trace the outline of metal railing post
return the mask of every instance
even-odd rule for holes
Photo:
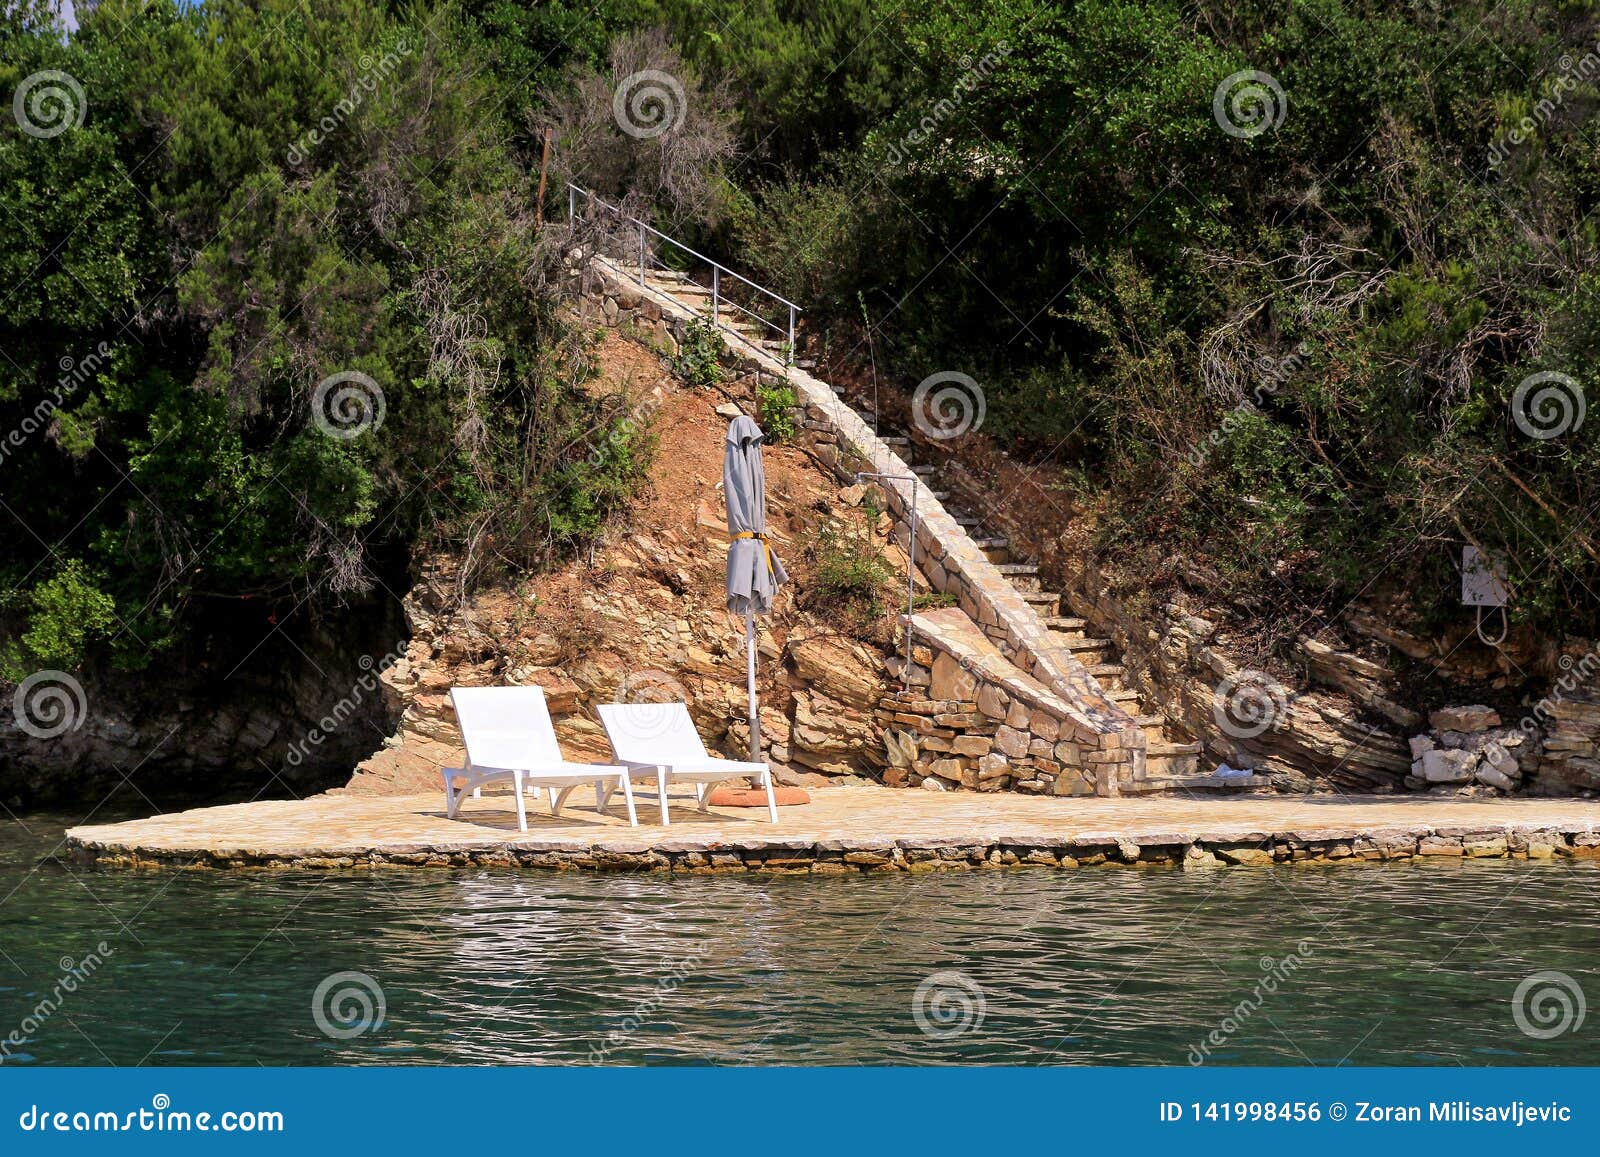
[[[756,293],[788,309],[786,366],[796,364],[797,319],[800,307],[775,293],[646,224],[643,220],[624,214],[619,206],[613,205],[589,190],[568,181],[568,206],[569,222],[576,223],[578,198],[580,194],[592,205],[612,214],[620,223],[635,225],[638,236],[638,283],[641,289],[649,289],[647,277],[650,261],[648,235],[652,234],[666,244],[713,268],[712,321],[720,327],[739,334],[733,326],[723,326],[720,320],[722,301],[720,282],[724,271]],[[782,326],[730,299],[728,303],[736,311],[746,313],[763,326],[783,332]],[[618,238],[615,256],[606,255],[606,261],[615,261],[619,271],[623,258]],[[664,262],[663,269],[670,269]],[[607,246],[612,244],[608,236]]]

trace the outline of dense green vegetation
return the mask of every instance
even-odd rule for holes
[[[1554,632],[1600,632],[1600,541],[1589,520],[1600,483],[1600,418],[1574,425],[1573,400],[1596,394],[1599,17],[1592,2],[1345,0],[1003,0],[906,5],[880,0],[634,0],[391,5],[368,2],[104,0],[64,39],[25,4],[0,17],[0,77],[6,94],[44,68],[71,73],[88,98],[82,126],[48,137],[1,124],[0,425],[37,430],[2,450],[4,674],[108,648],[130,663],[182,638],[198,601],[253,598],[275,607],[329,607],[403,568],[418,542],[449,541],[486,559],[530,566],[590,534],[629,490],[640,447],[624,433],[595,441],[581,343],[558,324],[559,232],[533,220],[543,128],[554,134],[548,212],[562,219],[568,175],[714,247],[806,306],[812,351],[865,361],[909,386],[935,370],[968,373],[985,389],[988,435],[1076,480],[1061,509],[1094,508],[1105,546],[1154,579],[1184,572],[1314,618],[1361,592],[1408,588],[1419,613],[1457,617],[1455,563],[1468,541],[1507,559],[1517,620]],[[687,120],[645,142],[617,134],[608,98],[622,76],[645,66],[673,73],[690,94]],[[330,437],[310,412],[317,385],[336,373],[383,391],[383,423],[353,438]],[[1543,388],[1572,416],[1533,405]]]
[[[525,107],[489,66],[493,56],[467,16],[445,5],[395,8],[352,0],[178,3],[102,0],[67,40],[32,6],[7,5],[0,19],[0,80],[9,108],[0,136],[0,281],[1,517],[7,522],[0,554],[0,678],[99,655],[131,667],[186,641],[209,608],[270,624],[299,609],[323,614],[373,588],[403,589],[408,551],[431,540],[458,545],[476,567],[497,561],[529,566],[589,536],[631,487],[641,444],[630,424],[593,438],[602,410],[575,387],[588,373],[580,340],[559,325],[550,288],[557,248],[534,227],[534,173],[518,150]],[[78,89],[50,78],[11,116],[12,92],[45,69],[67,74]]]
[[[1468,541],[1504,555],[1514,590],[1513,618],[1558,633],[1600,631],[1600,573],[1591,514],[1600,480],[1600,439],[1594,419],[1549,438],[1529,436],[1572,424],[1579,395],[1596,396],[1596,221],[1600,23],[1593,3],[1409,3],[1386,0],[1197,3],[1032,0],[921,6],[839,0],[808,36],[811,6],[756,4],[728,31],[697,22],[684,38],[703,67],[721,67],[760,120],[747,126],[739,183],[749,196],[730,244],[782,290],[834,322],[833,348],[862,352],[861,306],[874,323],[877,359],[909,384],[936,370],[961,369],[986,388],[990,432],[1023,453],[1076,471],[1080,496],[1104,512],[1102,543],[1149,579],[1183,570],[1308,622],[1360,592],[1408,588],[1418,612],[1460,621],[1455,565]],[[872,32],[845,61],[828,30],[839,22]],[[1220,123],[1213,102],[1225,79],[1248,69],[1272,78],[1225,92]],[[1541,370],[1567,376],[1532,386],[1518,402],[1518,384]]]

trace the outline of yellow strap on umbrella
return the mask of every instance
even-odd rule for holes
[[[755,532],[746,531],[736,533],[730,536],[730,542],[745,539],[757,539],[764,545],[769,574],[776,580],[776,571],[773,559],[772,550],[766,534]]]

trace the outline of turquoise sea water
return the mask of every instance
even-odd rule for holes
[[[1476,1065],[1600,1063],[1600,897],[1600,865],[1504,863],[1288,869],[1019,871],[832,879],[398,871],[362,874],[125,872],[84,869],[51,859],[70,816],[30,815],[0,823],[0,1064],[228,1065],[430,1063],[824,1064],[875,1063],[1163,1064]]]

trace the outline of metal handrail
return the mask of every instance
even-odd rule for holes
[[[711,267],[712,273],[712,322],[718,327],[743,338],[742,334],[721,322],[721,305],[727,305],[784,335],[784,328],[721,294],[721,276],[727,275],[788,309],[787,345],[784,358],[788,364],[794,364],[796,321],[803,308],[636,218],[626,215],[619,207],[611,204],[596,194],[568,181],[569,203],[569,226],[576,222],[578,194],[637,228],[639,237],[638,281],[641,288],[647,288],[645,234],[652,235]],[[657,261],[661,268],[667,269],[666,264]]]

